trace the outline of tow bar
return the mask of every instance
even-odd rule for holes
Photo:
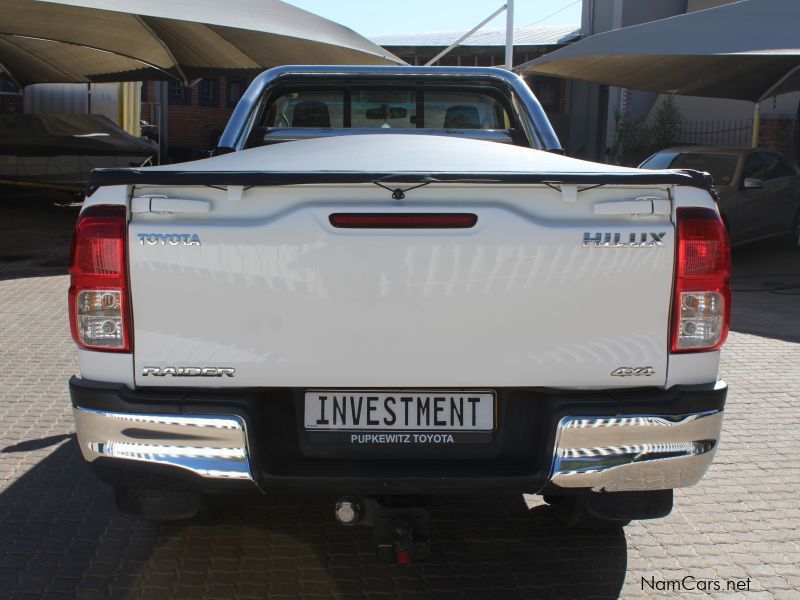
[[[402,565],[426,559],[430,556],[430,515],[425,499],[402,496],[372,497],[349,497],[341,497],[335,504],[335,515],[338,522],[344,525],[372,525],[377,561]]]

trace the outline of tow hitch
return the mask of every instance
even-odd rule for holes
[[[338,500],[335,507],[335,515],[338,522],[344,525],[372,525],[376,551],[376,557],[380,562],[404,565],[429,558],[430,552],[429,538],[430,534],[430,514],[424,498],[389,496],[385,497],[343,497]]]

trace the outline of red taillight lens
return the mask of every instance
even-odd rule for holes
[[[81,213],[74,230],[70,254],[70,267],[71,285],[69,291],[69,305],[71,333],[76,343],[82,347],[95,350],[126,352],[131,351],[130,320],[128,302],[126,246],[126,208],[122,206],[98,205],[89,207]]]
[[[711,209],[686,207],[677,209],[677,249],[675,295],[673,301],[672,352],[678,352],[714,350],[720,347],[726,339],[730,323],[731,299],[729,283],[730,271],[730,247],[727,232],[718,214]]]

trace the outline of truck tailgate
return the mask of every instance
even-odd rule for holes
[[[179,209],[160,214],[134,209],[129,231],[130,279],[133,309],[135,381],[138,386],[239,386],[363,388],[537,386],[606,388],[665,384],[675,243],[667,186],[607,186],[581,191],[576,199],[546,185],[497,185],[477,183],[431,185],[408,193],[406,200],[392,201],[390,192],[369,184],[279,186],[247,189],[241,199],[214,187],[137,186],[134,208],[157,196],[207,203],[208,213]],[[475,214],[476,224],[454,228],[417,228],[335,227],[331,214]],[[636,208],[651,199],[667,208],[650,215]]]

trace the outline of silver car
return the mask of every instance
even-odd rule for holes
[[[717,147],[689,146],[665,149],[652,155],[639,166],[645,169],[692,169],[710,173],[720,197],[719,204],[720,211],[729,231],[732,244],[739,244],[776,236],[789,236],[793,246],[800,249],[800,169],[777,152],[764,149],[742,149]]]

